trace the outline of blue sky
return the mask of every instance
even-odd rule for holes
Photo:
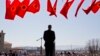
[[[49,14],[46,10],[47,5],[45,4],[47,4],[47,0],[40,0],[41,6],[41,8],[39,12],[35,14],[33,14],[29,12],[28,11],[23,19],[17,16],[16,16],[14,21],[8,20],[5,19],[5,11],[6,7],[5,6],[5,1],[7,0],[0,0],[0,30],[4,30],[5,34],[6,33],[5,37],[5,41],[9,42],[13,44],[13,47],[20,46],[40,46],[40,41],[35,41],[39,38],[43,36],[44,29],[45,30],[46,30],[48,25],[51,24],[56,34],[56,45],[80,45],[85,46],[88,41],[88,40],[97,38],[98,40],[100,37],[100,10],[95,14],[94,15],[91,11],[87,16],[82,10],[82,8],[86,8],[85,9],[90,5],[92,0],[85,0],[85,1],[82,6],[81,9],[80,9],[77,17],[74,16],[75,12],[76,9],[78,4],[81,1],[79,0],[75,0],[75,1],[71,7],[68,14],[68,19],[65,18],[59,13],[61,9],[65,2],[64,0],[60,0],[58,1],[57,10],[57,17],[53,16],[49,16]],[[52,2],[56,0],[51,0]]]

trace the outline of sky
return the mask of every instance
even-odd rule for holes
[[[9,20],[5,19],[5,14],[6,10],[5,3],[6,0],[0,0],[0,31],[2,30],[6,33],[5,36],[5,41],[9,42],[13,44],[13,47],[24,46],[31,46],[35,47],[36,46],[40,46],[40,41],[35,41],[38,39],[44,36],[43,35],[43,34],[45,30],[47,30],[48,25],[51,24],[52,26],[52,30],[54,30],[56,35],[56,39],[55,41],[57,46],[65,45],[63,46],[70,45],[76,45],[85,46],[88,41],[88,40],[95,39],[100,39],[100,10],[95,14],[91,12],[87,15],[84,13],[82,9],[84,8],[85,9],[90,5],[92,0],[85,0],[85,1],[80,9],[77,17],[74,16],[78,3],[79,5],[80,0],[75,0],[68,13],[68,19],[67,19],[63,16],[60,14],[60,11],[63,6],[65,2],[65,0],[58,0],[57,9],[57,17],[53,16],[49,16],[49,12],[47,12],[47,0],[40,0],[41,7],[39,12],[34,14],[29,12],[26,13],[24,17],[25,18],[21,18],[18,16],[15,17],[15,20]],[[53,4],[53,2],[56,0],[51,0]],[[44,45],[44,42],[43,43]]]

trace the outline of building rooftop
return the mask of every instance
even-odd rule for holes
[[[5,41],[4,44],[8,44],[12,45],[13,44]]]

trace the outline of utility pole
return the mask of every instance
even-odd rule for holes
[[[36,40],[37,41],[41,40],[41,44],[40,49],[41,47],[40,52],[41,56],[42,56],[42,40],[43,38],[42,37]]]

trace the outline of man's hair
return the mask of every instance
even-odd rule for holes
[[[51,28],[52,26],[53,25],[49,25],[47,26]]]
[[[51,30],[52,26],[53,25],[48,25],[48,29]]]

